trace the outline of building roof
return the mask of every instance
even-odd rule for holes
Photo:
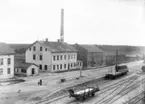
[[[9,44],[9,46],[13,49],[15,49],[13,50],[17,53],[25,53],[26,49],[32,44]]]
[[[1,55],[14,54],[15,52],[14,51],[8,44],[4,43],[0,43],[0,55]]]
[[[15,60],[15,65],[14,63],[15,66],[13,67],[18,68],[24,68],[22,69],[27,70],[28,67],[32,65],[38,66],[36,64],[32,63],[27,63],[17,60]]]
[[[50,50],[52,52],[73,52],[77,51],[75,48],[68,44],[63,42],[64,43],[60,42],[56,42],[44,41],[38,41],[34,42],[31,46],[30,44],[30,47],[37,42],[41,44],[43,46],[48,48],[48,50]]]
[[[103,50],[94,45],[78,45],[85,49],[89,52],[105,52]]]
[[[104,52],[108,55],[116,55],[116,50],[118,50],[118,55],[122,55],[135,54],[142,52],[144,52],[145,48],[145,47],[137,46],[132,46],[118,45],[95,45],[97,46],[103,50],[104,50]]]

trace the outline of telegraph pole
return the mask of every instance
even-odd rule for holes
[[[116,51],[116,60],[115,58],[116,62],[116,67],[118,63],[118,48]]]
[[[80,77],[82,77],[82,68],[80,66]]]

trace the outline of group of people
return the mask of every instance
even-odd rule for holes
[[[38,82],[38,85],[42,85],[42,80],[41,78]]]

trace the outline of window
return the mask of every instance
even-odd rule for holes
[[[39,65],[39,69],[42,70],[42,65]]]
[[[33,60],[36,60],[36,56],[34,54],[33,56]]]
[[[42,47],[40,47],[40,51],[42,51]]]
[[[82,63],[80,61],[80,66],[82,66]]]
[[[53,56],[53,61],[57,60],[55,58],[57,57]]]
[[[31,51],[31,48],[28,49]]]
[[[72,63],[71,62],[71,67],[73,67]]]
[[[74,63],[74,67],[76,67],[76,63]]]
[[[71,59],[73,59],[73,55],[71,55]]]
[[[66,60],[66,55],[64,55],[64,59]]]
[[[55,65],[53,65],[53,70],[55,70]]]
[[[3,65],[3,58],[1,58],[0,61],[0,65]]]
[[[62,69],[62,63],[60,66],[60,69]]]
[[[33,45],[33,51],[37,50],[36,49],[35,45],[34,47]]]
[[[76,55],[74,55],[74,60],[76,57]]]
[[[42,60],[42,55],[41,56],[40,54],[39,59]]]
[[[47,65],[45,65],[45,70],[47,70]]]
[[[3,75],[3,70],[4,69],[0,68],[0,75]]]
[[[7,73],[10,74],[10,68],[7,68]]]
[[[21,69],[21,72],[26,73],[26,70],[25,69]]]
[[[59,70],[59,65],[57,65],[57,70]]]
[[[47,48],[45,48],[45,51],[47,51]]]
[[[66,64],[64,64],[64,68],[66,68]]]
[[[57,60],[59,60],[59,55],[57,55]]]
[[[60,60],[62,60],[62,54],[60,57]]]
[[[68,59],[70,59],[70,55],[68,55]]]
[[[9,66],[11,63],[11,59],[9,57],[7,63]]]

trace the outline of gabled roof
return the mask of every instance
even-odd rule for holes
[[[13,50],[17,53],[25,53],[26,49],[32,44],[7,44],[13,49],[15,49]]]
[[[94,45],[78,45],[85,49],[89,52],[105,52],[103,50]]]
[[[34,42],[31,46],[37,42],[43,46],[48,48],[48,50],[50,50],[52,52],[73,52],[77,51],[75,48],[68,44],[67,43],[57,42],[43,41],[38,41]]]
[[[4,43],[0,43],[0,55],[1,55],[14,54],[15,52],[14,51],[8,44]]]

